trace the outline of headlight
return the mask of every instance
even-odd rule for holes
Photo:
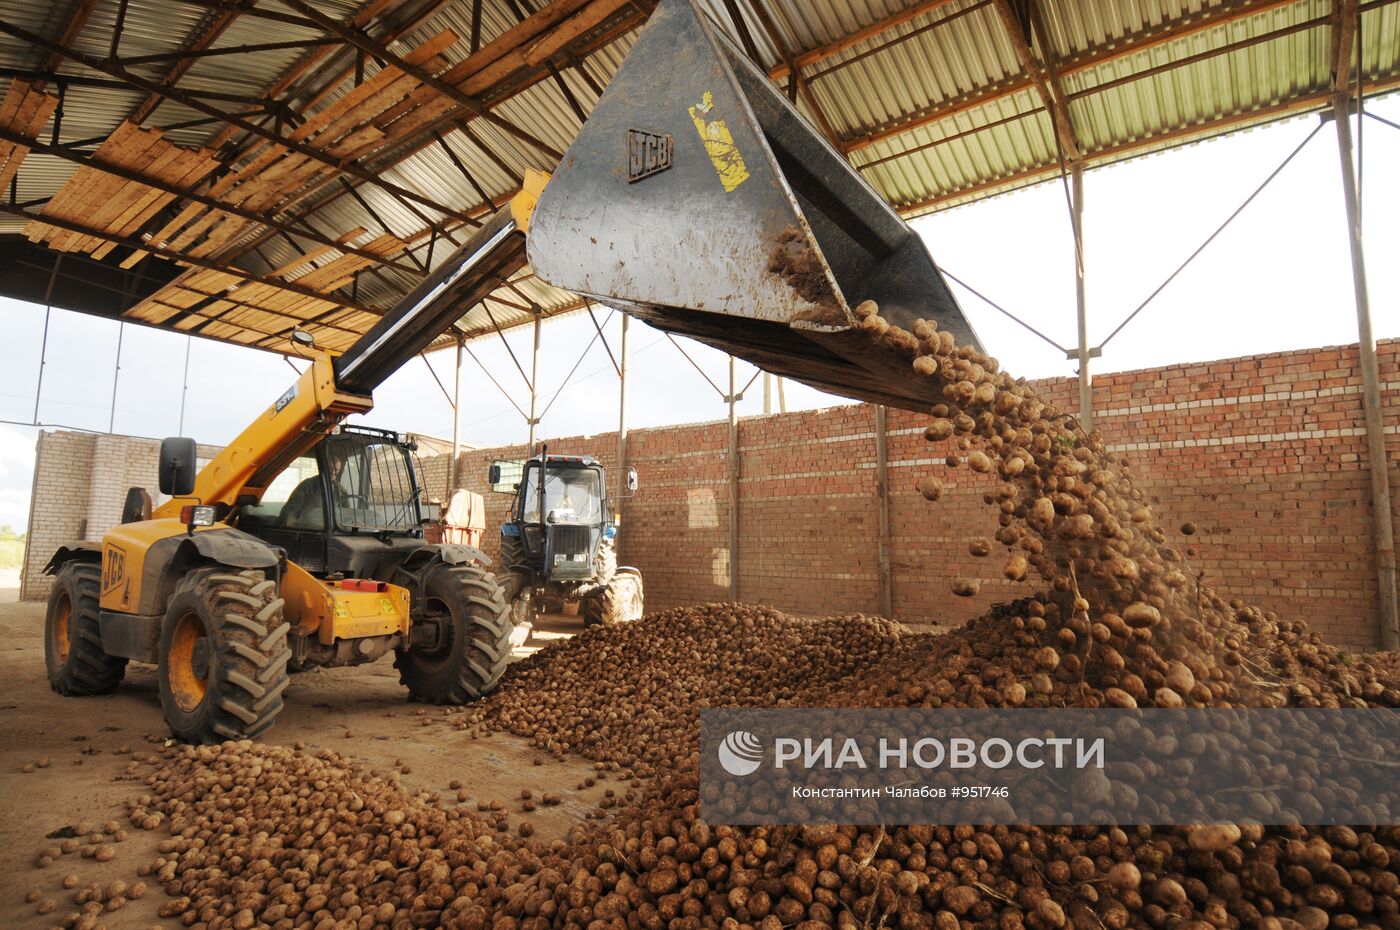
[[[216,521],[216,507],[209,505],[193,505],[183,507],[180,513],[182,522],[189,526],[212,526]]]

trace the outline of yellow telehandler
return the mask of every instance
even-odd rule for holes
[[[160,454],[160,488],[172,498],[150,514],[136,488],[122,523],[95,542],[62,546],[47,565],[55,580],[46,619],[46,659],[51,683],[61,694],[91,694],[114,689],[131,659],[157,664],[161,704],[173,734],[194,743],[259,736],[282,708],[289,664],[334,666],[370,661],[391,651],[412,698],[458,704],[490,691],[505,669],[512,629],[508,606],[486,556],[468,546],[426,543],[408,442],[394,433],[344,425],[346,417],[370,409],[373,389],[527,261],[541,278],[815,387],[878,403],[920,409],[932,401],[903,364],[855,331],[854,305],[873,299],[886,319],[909,328],[916,318],[932,319],[964,345],[978,342],[920,239],[744,56],[710,25],[693,0],[663,0],[552,177],[532,172],[519,194],[341,356],[317,352],[308,371],[203,468],[192,439],[166,439]]]

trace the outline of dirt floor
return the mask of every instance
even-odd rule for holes
[[[50,690],[45,675],[42,634],[43,604],[14,602],[15,591],[0,589],[0,828],[0,930],[46,930],[78,908],[61,885],[64,875],[77,874],[80,888],[93,881],[138,880],[136,868],[151,861],[165,830],[134,830],[126,820],[124,802],[142,792],[140,781],[124,774],[132,756],[166,739],[152,667],[133,664],[116,694],[86,698],[63,698]],[[446,721],[443,709],[410,704],[388,657],[374,664],[351,669],[313,670],[293,676],[284,711],[266,742],[303,745],[309,750],[328,748],[384,771],[399,770],[406,788],[437,790],[451,803],[458,803],[449,782],[460,781],[471,805],[497,798],[518,813],[520,790],[553,791],[564,799],[558,807],[542,807],[528,815],[541,838],[562,834],[603,798],[604,785],[577,791],[593,765],[581,760],[555,761],[535,751],[525,741],[501,734],[475,740]],[[45,868],[35,868],[36,851],[59,844],[48,836],[88,820],[97,831],[108,820],[117,820],[130,836],[114,846],[117,856],[104,864],[72,852]],[[155,915],[166,895],[151,880],[147,896],[101,919],[110,930],[180,924]],[[548,617],[519,655],[582,629],[578,617]],[[57,906],[43,917],[24,897],[34,889]]]

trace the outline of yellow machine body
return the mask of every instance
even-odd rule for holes
[[[284,616],[298,635],[314,636],[324,645],[332,645],[336,639],[347,639],[396,634],[407,635],[410,630],[410,592],[405,588],[390,584],[378,585],[383,590],[365,591],[351,589],[352,581],[327,581],[315,577],[295,563],[287,563],[280,591],[285,601]]]

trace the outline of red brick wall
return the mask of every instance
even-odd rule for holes
[[[1375,570],[1356,346],[1342,346],[1105,375],[1095,380],[1096,424],[1171,532],[1188,519],[1199,525],[1192,562],[1221,591],[1310,621],[1340,644],[1361,649],[1377,645]],[[806,614],[875,613],[879,603],[874,408],[859,405],[740,420],[740,598]],[[967,541],[996,529],[994,514],[980,500],[990,480],[941,464],[946,451],[922,440],[923,416],[890,410],[888,424],[894,614],[905,621],[959,623],[1030,588],[1001,579],[999,551],[980,561],[967,555]],[[725,422],[631,432],[628,459],[640,475],[640,490],[622,506],[621,559],[643,570],[649,609],[728,599],[728,494]],[[465,452],[462,482],[488,497],[487,549],[494,553],[509,496],[490,493],[484,481],[492,459],[524,457],[523,447]],[[1400,340],[1378,346],[1391,463],[1400,460]],[[593,454],[611,469],[616,459],[616,435],[549,440],[552,451]],[[928,504],[914,489],[919,476],[937,471],[949,489],[937,504]],[[969,600],[948,594],[949,582],[959,574],[983,578],[981,594]],[[1064,407],[1074,404],[1070,379],[1037,383],[1043,395]],[[1391,485],[1400,492],[1400,474],[1392,464]]]

